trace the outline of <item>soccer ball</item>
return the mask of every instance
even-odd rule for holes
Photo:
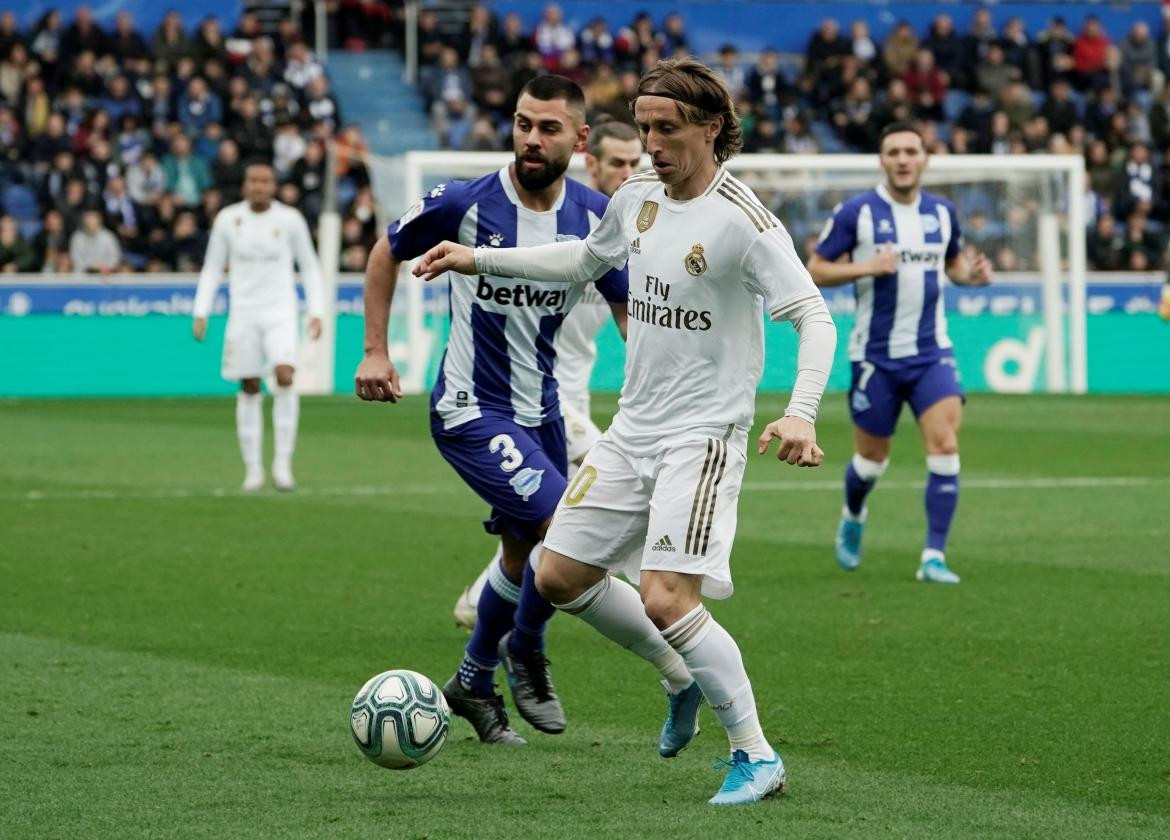
[[[358,749],[375,764],[390,769],[410,769],[430,761],[443,747],[450,729],[450,710],[439,687],[425,676],[411,670],[391,670],[379,674],[367,681],[354,698],[350,715],[350,728]]]

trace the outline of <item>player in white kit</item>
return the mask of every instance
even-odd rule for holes
[[[592,285],[587,285],[582,298],[569,312],[556,337],[554,375],[557,381],[561,410],[564,419],[569,462],[569,478],[573,477],[585,455],[602,434],[591,418],[589,383],[597,355],[596,337],[606,322],[612,318],[611,306]],[[627,123],[609,121],[593,127],[589,137],[585,163],[591,187],[609,197],[638,169],[642,156],[642,145],[636,130]],[[498,562],[502,549],[498,550],[472,585],[464,589],[457,599],[453,612],[456,624],[470,630],[475,627],[478,600],[492,570]]]
[[[780,460],[809,467],[822,463],[813,425],[832,362],[836,331],[826,306],[783,227],[748,188],[721,167],[743,145],[732,99],[723,81],[695,59],[659,61],[640,80],[633,110],[655,170],[631,177],[615,194],[600,225],[584,240],[529,248],[473,250],[447,241],[424,256],[414,271],[429,278],[448,270],[498,273],[553,282],[584,282],[628,261],[630,288],[625,380],[614,423],[590,452],[563,496],[546,536],[536,582],[543,595],[560,609],[578,615],[605,636],[654,664],[667,684],[670,711],[658,744],[663,757],[677,756],[695,734],[699,707],[704,696],[728,734],[731,753],[724,782],[711,804],[748,804],[778,792],[786,779],[782,761],[763,735],[751,686],[737,644],[704,608],[700,596],[726,598],[732,591],[729,561],[756,387],[763,368],[763,316],[792,322],[800,334],[796,383],[785,416],[767,425],[757,447],[761,455],[777,437]],[[616,568],[640,581],[641,592],[608,573]]]
[[[294,260],[300,271],[309,317],[308,336],[315,341],[321,335],[323,302],[321,272],[307,223],[298,210],[274,200],[276,181],[274,169],[267,161],[248,164],[243,185],[244,201],[223,208],[215,218],[196,292],[192,333],[201,342],[206,335],[207,321],[226,270],[230,294],[229,315],[225,333],[222,363],[222,377],[240,382],[236,414],[239,445],[245,467],[244,491],[255,492],[264,486],[262,377],[273,375],[274,487],[288,492],[296,487],[291,467],[299,416],[299,399],[293,384],[298,325],[298,304],[294,276]]]

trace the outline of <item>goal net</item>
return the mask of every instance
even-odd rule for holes
[[[996,266],[995,283],[984,290],[946,284],[944,298],[958,363],[967,388],[974,391],[1080,393],[1087,391],[1085,211],[1085,176],[1082,158],[1072,155],[938,156],[932,158],[923,185],[955,203],[968,250],[985,253]],[[849,195],[875,187],[881,176],[875,155],[770,155],[741,155],[726,164],[786,224],[802,257],[807,255],[836,204]],[[396,293],[389,348],[409,390],[416,393],[431,386],[447,336],[447,293],[445,282],[421,283],[404,268]],[[506,165],[512,158],[508,153],[412,152],[399,159],[373,158],[368,168],[385,218],[392,220],[426,193],[448,180],[474,178]],[[796,350],[795,334],[785,325],[769,325],[767,367],[760,389],[783,391],[791,386]],[[599,337],[599,359],[592,386],[606,391],[620,388],[623,348],[614,330]],[[852,286],[824,290],[842,336],[851,328],[855,304]],[[829,387],[842,391],[850,383],[846,354],[839,350]],[[569,175],[585,181],[583,157],[576,156]]]

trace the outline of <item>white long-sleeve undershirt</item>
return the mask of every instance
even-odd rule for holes
[[[799,334],[797,365],[797,373],[790,400],[784,414],[801,417],[811,423],[815,422],[834,358],[837,336],[835,324],[822,296],[818,294],[793,303],[774,314],[773,320],[789,320]]]
[[[586,283],[599,278],[612,267],[592,254],[584,240],[569,240],[543,245],[519,248],[477,248],[474,253],[477,272],[491,275],[531,280],[541,282]]]

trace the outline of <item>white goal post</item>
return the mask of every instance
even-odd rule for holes
[[[1008,230],[1005,236],[1016,236],[1016,250],[1028,253],[1028,267],[1016,275],[1039,284],[1044,336],[1044,389],[1051,393],[1086,393],[1088,384],[1086,297],[1086,173],[1081,155],[935,155],[924,179],[929,188],[993,192],[995,207],[1025,217],[1026,234]],[[803,155],[760,154],[737,156],[726,167],[756,190],[772,197],[765,201],[791,231],[790,214],[798,204],[822,218],[807,221],[822,225],[832,207],[824,205],[828,197],[872,188],[881,178],[876,156],[849,154]],[[383,209],[392,220],[441,181],[476,177],[506,165],[513,157],[507,152],[409,152],[398,162],[375,160],[371,170]],[[426,388],[425,376],[435,339],[424,323],[424,284],[404,269],[400,281],[405,305],[406,341],[392,348],[398,358],[408,360],[403,386],[416,393]],[[584,179],[583,155],[576,155],[569,175]],[[965,224],[960,200],[960,224]]]

